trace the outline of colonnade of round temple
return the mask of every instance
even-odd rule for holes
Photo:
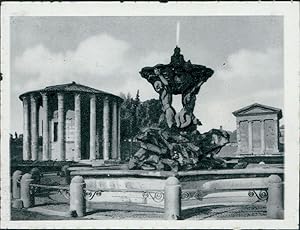
[[[63,161],[68,160],[72,161],[89,160],[95,160],[99,159],[108,160],[112,159],[117,160],[121,159],[120,150],[120,106],[122,102],[121,97],[72,82],[69,84],[50,86],[43,89],[24,93],[20,97],[23,103],[23,160],[50,160]],[[42,141],[39,139],[42,135]]]

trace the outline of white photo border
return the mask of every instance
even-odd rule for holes
[[[266,228],[287,229],[298,229],[299,216],[299,126],[299,2],[292,2],[176,2],[163,3],[153,2],[130,2],[126,3],[112,2],[108,3],[84,2],[64,2],[60,3],[40,2],[32,3],[22,2],[3,2],[1,8],[1,70],[3,74],[3,79],[1,83],[1,228],[75,228],[156,228],[166,229],[171,228],[230,228],[239,229],[243,228],[252,229]],[[10,86],[14,83],[10,81],[10,16],[17,16],[239,16],[271,16],[276,15],[284,17],[284,108],[285,130],[285,201],[284,220],[211,220],[191,221],[129,220],[70,220],[64,221],[60,220],[50,221],[10,221],[10,181],[9,172],[10,168],[9,147],[9,137],[10,117]]]

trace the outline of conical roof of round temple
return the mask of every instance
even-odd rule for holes
[[[48,86],[43,89],[36,90],[30,91],[24,93],[19,96],[20,100],[23,100],[23,97],[29,95],[29,94],[40,93],[54,92],[55,93],[62,92],[85,93],[92,94],[105,95],[117,98],[117,99],[121,100],[123,99],[118,96],[101,90],[100,90],[87,86],[79,84],[73,81],[73,82],[67,84],[63,84]]]

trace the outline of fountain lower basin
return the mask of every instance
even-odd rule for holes
[[[196,189],[200,189],[205,182],[223,179],[252,178],[259,178],[268,177],[271,175],[279,175],[283,181],[284,168],[282,168],[264,165],[259,165],[255,168],[237,169],[215,170],[205,170],[183,171],[176,172],[164,171],[127,170],[112,170],[97,168],[99,169],[90,168],[86,167],[81,169],[77,167],[73,171],[72,167],[69,168],[71,177],[81,175],[85,181],[87,190],[90,191],[90,202],[123,202],[136,203],[148,206],[163,207],[164,202],[161,197],[164,190],[166,179],[169,177],[176,177],[180,182],[182,190]],[[97,196],[97,191],[101,191],[101,195]]]

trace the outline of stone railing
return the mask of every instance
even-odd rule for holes
[[[272,175],[268,177],[254,178],[245,178],[213,180],[204,183],[200,188],[194,189],[188,189],[182,190],[182,186],[177,178],[173,176],[167,178],[165,185],[163,190],[155,191],[150,190],[132,190],[128,189],[124,190],[116,189],[102,189],[93,191],[86,188],[86,184],[84,178],[81,176],[75,176],[73,177],[69,186],[53,186],[37,184],[32,174],[27,173],[23,175],[21,171],[16,171],[13,175],[12,189],[13,188],[12,194],[14,199],[13,206],[28,208],[34,206],[34,202],[35,192],[40,188],[62,191],[64,195],[70,201],[70,216],[76,216],[81,217],[86,215],[86,202],[92,199],[96,196],[100,196],[105,192],[137,192],[141,193],[144,199],[151,199],[156,202],[164,202],[164,219],[171,219],[176,220],[181,219],[181,205],[183,200],[190,199],[201,199],[206,195],[212,193],[228,191],[247,190],[249,196],[255,196],[260,200],[266,201],[267,211],[267,217],[273,219],[283,219],[283,183],[281,179],[278,175]]]

